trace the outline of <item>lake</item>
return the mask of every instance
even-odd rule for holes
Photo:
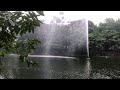
[[[20,63],[22,62],[18,61],[18,57],[15,55],[11,55],[2,59],[3,63],[3,66],[1,66],[0,73],[0,78],[11,79],[119,79],[120,77],[120,57],[106,57],[108,58],[102,57],[92,57],[90,58],[92,59],[88,60],[84,57],[76,58],[75,60],[75,58],[55,57],[29,57],[30,60],[36,61],[39,65],[39,67],[37,67],[31,68],[33,67],[28,68],[26,63]]]

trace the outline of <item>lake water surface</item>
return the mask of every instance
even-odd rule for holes
[[[120,57],[107,57],[109,58],[101,57],[92,57],[90,58],[92,59],[88,60],[84,57],[80,57],[79,59],[71,58],[65,58],[59,57],[61,58],[55,57],[29,57],[29,59],[30,59],[37,62],[39,65],[39,67],[31,68],[33,67],[28,68],[26,64],[18,61],[18,57],[14,55],[6,57],[3,60],[2,58],[3,64],[3,65],[0,70],[0,78],[11,79],[119,79],[120,77]]]

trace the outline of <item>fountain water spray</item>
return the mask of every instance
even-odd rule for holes
[[[63,18],[64,17],[63,12],[61,18],[59,18],[56,16],[54,16],[51,22],[47,24],[48,23],[45,23],[39,27],[38,27],[35,35],[33,36],[37,36],[37,38],[41,39],[39,40],[43,42],[41,44],[33,53],[33,54],[42,55],[50,55],[54,56],[52,55],[59,56],[69,56],[73,57],[76,56],[87,55],[87,58],[89,58],[89,48],[88,31],[88,20],[86,18],[82,17],[78,20],[73,20],[69,21],[69,24],[67,19]]]
[[[88,24],[88,20],[86,18],[86,28],[87,32],[86,30],[87,40],[87,59],[91,59],[89,57],[89,33]]]

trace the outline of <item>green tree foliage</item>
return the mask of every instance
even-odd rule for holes
[[[35,28],[39,26],[42,22],[38,19],[38,16],[43,15],[44,15],[42,11],[0,11],[0,57],[4,57],[7,54],[12,53],[17,51],[18,54],[20,54],[20,58],[19,59],[28,63],[28,67],[30,64],[34,64],[33,62],[28,60],[27,58],[28,54],[32,51],[33,48],[34,50],[35,45],[39,43],[40,41],[36,40],[38,39],[34,39],[28,40],[30,39],[22,40],[21,41],[18,39],[27,33],[34,33]],[[21,46],[22,48],[20,52],[20,50]]]
[[[89,45],[90,47],[90,51],[91,55],[118,55],[120,54],[119,49],[120,51],[120,23],[119,19],[115,21],[115,20],[111,18],[107,18],[104,23],[100,23],[99,26],[98,25],[96,29],[92,29],[92,33],[91,31],[89,35],[90,45]],[[94,26],[91,27],[94,28]],[[90,27],[89,29],[91,29]]]
[[[95,25],[94,24],[92,21],[88,21],[89,31],[90,34],[92,32],[98,27]]]

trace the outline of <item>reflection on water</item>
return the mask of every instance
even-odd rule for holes
[[[85,77],[89,79],[90,78],[91,68],[90,60],[86,60],[86,63],[84,68],[86,68],[84,70],[87,77]]]
[[[10,56],[3,59],[3,61],[2,72],[1,70],[0,76],[1,80],[4,76],[4,78],[17,79],[113,79],[120,78],[120,61],[119,59],[120,57],[115,57],[107,58],[107,59],[103,57],[95,57],[89,60],[88,60],[84,58],[77,59],[67,58],[58,58],[40,57],[29,57],[29,59],[30,59],[37,62],[39,65],[39,67],[31,68],[32,67],[28,68],[27,69],[27,65],[24,63],[20,63],[18,60],[17,56]]]

